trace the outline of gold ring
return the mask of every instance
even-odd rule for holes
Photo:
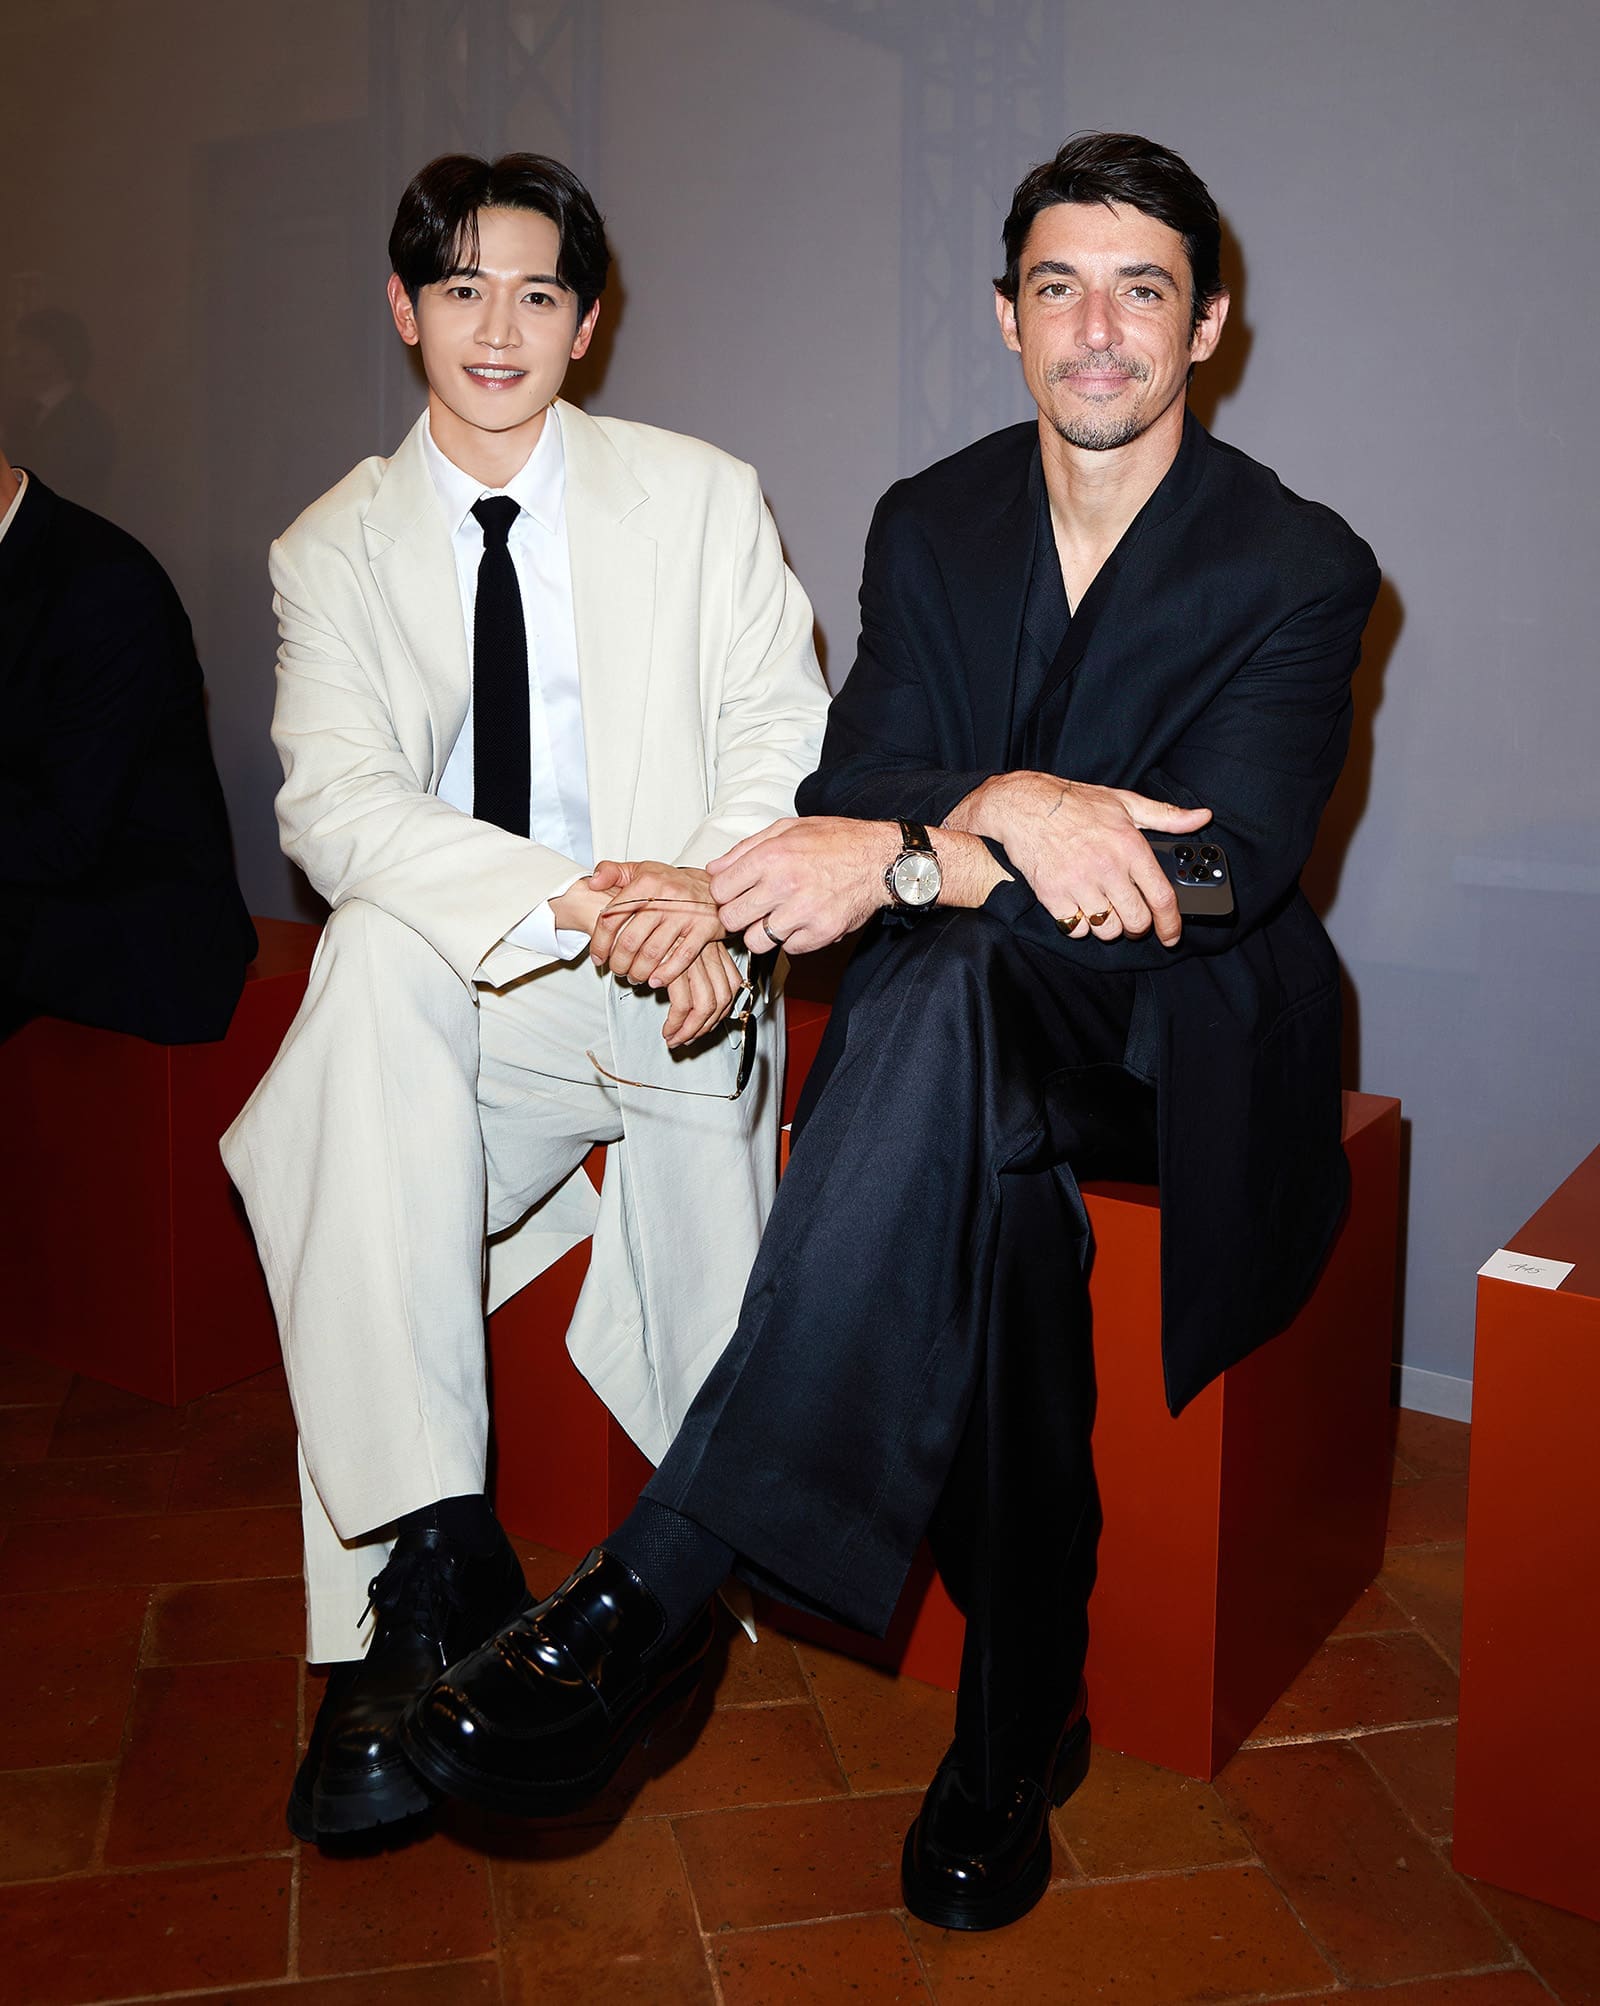
[[[1074,928],[1083,920],[1084,916],[1080,908],[1075,910],[1070,918],[1058,919],[1056,923],[1059,931],[1066,935],[1070,935]]]
[[[1106,923],[1110,916],[1109,908],[1098,913],[1087,915],[1088,923],[1092,928]]]

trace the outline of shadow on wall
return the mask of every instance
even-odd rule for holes
[[[1404,606],[1391,580],[1383,578],[1362,642],[1362,659],[1354,680],[1351,741],[1344,768],[1323,816],[1316,845],[1302,876],[1302,888],[1318,915],[1326,915],[1337,894],[1350,844],[1367,808],[1374,762],[1377,714],[1383,705],[1388,668],[1404,622]],[[1359,1085],[1361,1041],[1359,997],[1347,969],[1341,964],[1343,1003],[1342,1072],[1347,1085]]]
[[[1192,412],[1208,430],[1215,430],[1217,409],[1240,388],[1255,339],[1246,318],[1246,268],[1242,248],[1226,219],[1221,220],[1221,271],[1230,295],[1229,314],[1221,344],[1215,354],[1191,379],[1188,401]]]
[[[1307,896],[1319,914],[1326,914],[1336,897],[1349,845],[1368,804],[1374,755],[1376,718],[1384,699],[1388,667],[1405,620],[1404,608],[1393,582],[1385,575],[1364,634],[1360,662],[1353,684],[1353,714],[1351,742],[1343,771],[1323,816],[1317,843],[1301,880]]]
[[[43,307],[23,316],[16,326],[0,398],[0,436],[13,463],[34,473],[58,494],[101,515],[108,505],[111,477],[118,455],[118,437],[111,418],[85,388],[93,367],[93,352],[87,327],[79,315],[57,307]]]

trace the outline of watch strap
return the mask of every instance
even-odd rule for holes
[[[925,825],[896,817],[901,832],[902,848],[890,862],[884,873],[884,882],[891,899],[890,911],[905,919],[914,918],[931,909],[931,905],[917,906],[902,898],[896,879],[899,868],[910,856],[925,856],[933,859],[937,869],[937,855]]]

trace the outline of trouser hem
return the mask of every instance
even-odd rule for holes
[[[371,1638],[372,1621],[368,1614],[356,1620],[358,1614],[348,1596],[335,1593],[317,1594],[308,1585],[306,1597],[307,1621],[306,1659],[309,1664],[331,1664],[363,1657]],[[377,1565],[383,1565],[380,1554]]]
[[[738,1557],[733,1572],[755,1589],[791,1607],[879,1638],[887,1633],[920,1541],[903,1550],[847,1520],[819,1530],[808,1529],[803,1546],[749,1521],[747,1500],[691,1484],[683,1496],[669,1499],[652,1492],[657,1501],[682,1514],[735,1549]],[[818,1573],[818,1551],[842,1551],[848,1544],[853,1558],[848,1577]]]

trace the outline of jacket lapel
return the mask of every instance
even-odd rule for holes
[[[944,605],[936,610],[928,645],[941,652],[949,648],[948,628],[941,637],[946,607],[956,632],[952,673],[967,699],[971,737],[964,764],[983,767],[1007,765],[1019,641],[1032,559],[1034,528],[1028,469],[1039,453],[1035,427],[1015,427],[998,474],[953,497],[936,532],[933,554],[943,588]]]
[[[598,423],[565,400],[559,405],[566,465],[566,515],[588,776],[591,830],[596,858],[626,854],[640,767],[655,610],[656,539],[626,520],[650,498]]]
[[[458,581],[448,528],[426,463],[420,418],[389,464],[365,516],[367,551],[377,588],[424,696],[433,737],[426,786],[433,788],[464,721],[470,696],[470,671]]]
[[[1159,530],[1187,504],[1202,477],[1209,436],[1191,413],[1187,413],[1178,453],[1161,481],[1098,572],[1078,608],[1027,720],[1018,720],[1019,730],[1027,724],[1030,755],[1056,736],[1067,706],[1080,692],[1067,686],[1089,664],[1091,669],[1116,657],[1121,623],[1114,610],[1115,601],[1138,597],[1138,581],[1171,545]],[[1095,716],[1117,712],[1126,690],[1107,690],[1107,704],[1096,708]],[[1098,636],[1102,643],[1090,656]]]

